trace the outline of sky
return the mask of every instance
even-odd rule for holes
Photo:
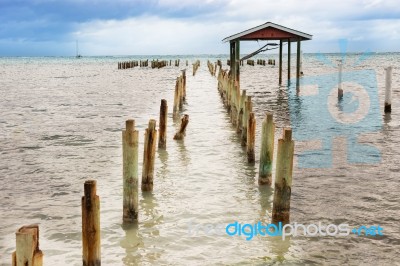
[[[302,52],[340,52],[339,40],[343,39],[347,40],[347,52],[391,52],[400,51],[400,6],[397,0],[279,0],[204,0],[200,1],[188,0],[0,0],[0,56],[71,56],[76,54],[76,41],[79,40],[79,51],[83,56],[108,55],[163,55],[206,54],[228,54],[228,44],[222,42],[223,38],[267,22],[272,22],[313,35],[313,41],[302,42]],[[251,52],[262,46],[264,42],[247,42],[241,45],[241,53]]]

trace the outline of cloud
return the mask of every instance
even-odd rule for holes
[[[1,0],[0,5],[0,24],[0,54],[10,54],[10,43],[15,42],[17,47],[42,45],[44,55],[50,51],[59,55],[74,54],[74,41],[79,39],[82,52],[87,55],[108,54],[156,54],[215,53],[227,53],[227,46],[220,42],[225,37],[269,21],[299,30],[314,35],[313,41],[304,43],[304,51],[316,51],[321,47],[334,51],[338,39],[346,38],[358,45],[354,49],[369,46],[378,49],[397,50],[396,42],[400,41],[399,31],[400,17],[400,7],[395,0],[351,0],[340,2],[329,0],[325,1],[309,0],[277,0],[273,1],[257,0],[206,0],[201,2],[192,0],[106,0]],[[243,51],[251,50],[259,44],[247,43],[242,46]],[[50,43],[57,43],[59,48],[46,49]],[[384,45],[380,45],[379,39],[390,40]],[[14,54],[20,50],[13,48]]]

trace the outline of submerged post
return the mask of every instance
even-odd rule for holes
[[[385,82],[385,95],[384,112],[386,113],[390,113],[391,111],[391,100],[392,74],[392,66],[388,66],[390,67],[385,68],[386,77]]]
[[[29,226],[24,226],[18,229],[16,233],[16,251],[12,253],[12,266],[43,266],[43,254],[39,247],[39,225],[27,225]]]
[[[138,220],[138,131],[134,129],[135,120],[126,120],[126,130],[122,131],[123,147],[123,222],[134,222]]]
[[[273,163],[274,143],[274,139],[275,125],[273,121],[273,113],[266,113],[266,116],[262,124],[261,141],[260,163],[259,168],[259,177],[258,181],[259,185],[272,185],[272,169]]]
[[[184,137],[186,132],[186,128],[189,122],[189,115],[186,114],[182,117],[181,122],[180,128],[179,130],[175,135],[173,139],[176,140],[182,140]]]
[[[144,155],[143,159],[142,178],[142,182],[141,187],[142,191],[152,191],[153,189],[154,170],[154,166],[156,146],[157,133],[156,126],[156,120],[152,119],[149,122],[148,127],[145,132]]]
[[[96,195],[96,180],[87,180],[84,184],[84,195],[81,202],[82,204],[82,231],[83,253],[83,266],[99,266],[101,265],[100,224],[100,203],[99,196]]]
[[[161,102],[160,110],[159,127],[159,137],[158,148],[161,149],[166,149],[166,136],[167,132],[166,131],[167,127],[167,123],[168,117],[167,118],[168,110],[167,101],[164,99],[162,99]]]
[[[255,137],[256,123],[255,114],[252,112],[251,112],[248,119],[247,134],[247,153],[248,163],[254,163],[255,161],[255,149],[254,151],[255,145]]]
[[[272,218],[272,223],[277,224],[278,222],[282,222],[282,224],[287,224],[290,220],[290,206],[291,192],[292,178],[293,164],[294,146],[294,142],[292,139],[292,130],[288,128],[285,128],[283,134],[283,138],[278,140],[277,163],[276,167],[275,186],[273,203]]]
[[[338,99],[342,99],[343,97],[343,93],[342,80],[342,76],[343,66],[342,61],[341,59],[338,66],[339,70],[337,71],[339,71],[338,75],[339,73],[338,89]]]

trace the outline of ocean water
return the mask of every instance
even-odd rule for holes
[[[352,226],[379,225],[384,228],[384,236],[371,237],[351,235],[344,237],[291,237],[283,241],[278,237],[256,236],[249,242],[242,236],[217,235],[203,230],[189,231],[189,225],[226,224],[236,221],[243,223],[269,222],[272,210],[273,188],[261,187],[257,185],[261,124],[265,111],[273,111],[276,124],[276,141],[281,136],[283,127],[292,126],[294,131],[302,125],[310,123],[315,117],[304,115],[293,121],[290,91],[296,88],[286,86],[286,60],[284,64],[284,86],[278,87],[278,66],[242,66],[241,71],[241,86],[252,98],[257,120],[256,145],[256,165],[250,165],[217,91],[217,80],[209,74],[206,62],[222,59],[225,70],[227,55],[159,56],[138,57],[30,58],[0,58],[0,218],[0,265],[9,265],[15,245],[15,232],[20,226],[36,223],[40,225],[40,248],[44,253],[44,265],[81,265],[82,259],[80,200],[83,194],[83,182],[88,179],[96,179],[101,203],[102,265],[321,265],[400,265],[400,165],[400,116],[400,53],[387,54],[375,54],[362,60],[362,54],[348,54],[344,66],[344,71],[374,70],[378,89],[379,129],[358,135],[361,142],[375,147],[380,153],[379,161],[371,164],[352,164],[347,161],[346,138],[338,136],[332,138],[332,166],[325,168],[302,168],[299,161],[308,144],[301,140],[296,140],[291,207],[291,222],[306,224],[334,224],[347,223]],[[167,99],[169,107],[167,137],[167,150],[156,152],[154,192],[146,194],[139,193],[140,214],[138,227],[122,227],[122,159],[121,132],[127,119],[135,119],[140,138],[139,174],[141,172],[144,132],[149,119],[158,119],[160,99]],[[182,68],[187,68],[187,100],[182,113],[189,114],[190,120],[185,140],[180,142],[171,140],[180,123],[172,120],[173,93],[176,79]],[[305,54],[303,64],[304,78],[326,75],[336,76],[340,54]],[[189,60],[189,66],[174,67],[170,66],[161,69],[141,68],[117,70],[117,61],[143,59],[176,59]],[[392,114],[383,114],[385,76],[384,67],[393,66]],[[318,122],[315,127],[303,128],[303,134],[318,142]],[[202,62],[196,76],[192,76],[191,64],[196,58]],[[305,114],[313,107],[306,103],[296,106],[296,112]],[[276,55],[261,55],[263,59],[276,58]]]

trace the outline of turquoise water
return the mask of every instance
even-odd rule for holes
[[[311,237],[297,236],[283,241],[278,238],[256,236],[250,242],[241,237],[209,235],[201,231],[194,235],[188,233],[188,224],[227,224],[236,220],[243,223],[269,222],[272,209],[273,188],[261,188],[257,185],[261,122],[266,111],[273,111],[276,123],[276,142],[285,126],[297,126],[310,121],[314,117],[302,116],[302,120],[292,121],[287,87],[278,87],[278,66],[242,66],[241,86],[252,98],[257,120],[256,145],[256,165],[247,165],[246,152],[242,148],[217,91],[217,80],[208,73],[206,61],[221,58],[226,69],[226,55],[93,57],[78,59],[72,57],[0,58],[0,178],[1,184],[0,259],[1,265],[10,265],[11,252],[15,249],[15,231],[22,225],[38,223],[40,227],[40,247],[44,254],[45,265],[81,265],[81,220],[80,199],[83,194],[83,184],[86,179],[96,178],[101,204],[102,259],[103,265],[195,265],[214,264],[218,265],[307,264],[393,265],[398,263],[400,239],[399,224],[399,122],[399,74],[400,54],[390,54],[376,54],[357,64],[360,54],[349,54],[344,71],[374,70],[376,74],[381,126],[380,130],[360,135],[360,141],[378,148],[381,155],[380,162],[372,164],[349,164],[346,159],[346,138],[338,136],[332,140],[332,167],[324,169],[306,169],[299,167],[298,161],[303,151],[318,145],[317,128],[309,128],[303,133],[315,142],[309,143],[296,140],[291,209],[291,221],[305,224],[318,223],[347,223],[353,226],[380,224],[384,229],[384,236],[376,237]],[[122,228],[122,163],[121,132],[126,119],[133,118],[140,133],[139,174],[141,170],[144,131],[150,118],[158,119],[160,99],[167,99],[169,107],[167,152],[157,151],[156,157],[154,193],[147,195],[140,193],[140,222],[137,228]],[[181,64],[188,60],[187,99],[183,112],[191,117],[184,142],[173,141],[172,137],[180,123],[172,121],[173,92],[176,78],[185,66],[158,69],[144,68],[117,70],[117,61],[152,59],[181,59]],[[337,75],[336,63],[341,54],[325,54],[322,58],[316,54],[305,54],[303,64],[304,78],[327,74]],[[393,65],[393,110],[391,115],[383,115],[384,87],[384,67]],[[191,62],[201,59],[201,66],[195,77],[191,76]],[[311,106],[306,103],[298,107],[299,113],[306,112]],[[277,55],[262,55],[263,60]],[[286,62],[284,62],[284,80],[286,80]],[[301,92],[308,91],[305,85]]]

